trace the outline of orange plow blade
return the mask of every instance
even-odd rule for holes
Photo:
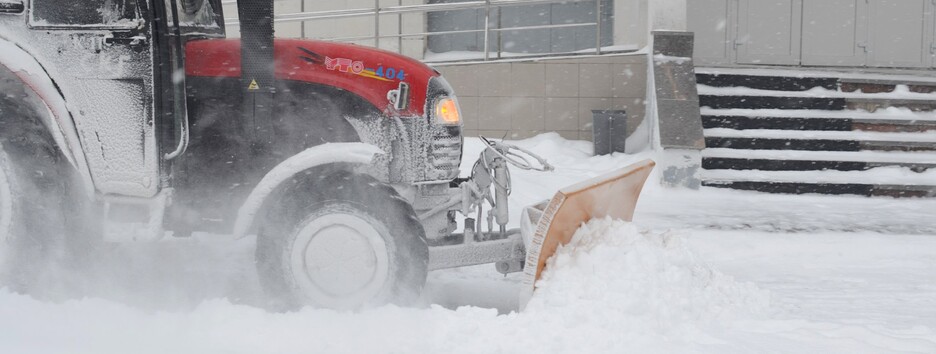
[[[528,245],[520,304],[522,309],[532,296],[537,281],[541,276],[547,261],[556,251],[559,246],[569,243],[577,229],[584,223],[594,218],[602,218],[607,216],[628,221],[632,220],[638,198],[645,182],[655,164],[652,160],[644,160],[631,165],[559,190],[549,202],[525,208],[523,217],[527,224],[523,229],[524,238]]]

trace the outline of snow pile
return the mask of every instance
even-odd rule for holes
[[[736,321],[754,321],[767,307],[767,295],[752,285],[739,283],[698,261],[680,234],[642,231],[630,223],[608,219],[595,220],[582,227],[569,246],[559,249],[526,311],[501,315],[496,310],[470,306],[448,309],[434,304],[422,309],[389,306],[353,313],[307,308],[295,313],[270,313],[255,307],[233,304],[226,300],[206,300],[189,311],[149,311],[106,300],[90,299],[48,303],[0,290],[0,322],[0,352],[137,353],[191,352],[274,353],[322,352],[337,353],[478,353],[482,352],[609,353],[625,350],[642,353],[706,351],[719,353],[729,349]]]
[[[586,318],[602,327],[618,328],[629,333],[657,334],[668,336],[676,334],[684,335],[716,322],[736,318],[750,318],[766,311],[769,306],[769,294],[748,283],[741,283],[713,269],[698,259],[684,241],[684,235],[670,231],[659,233],[639,229],[632,223],[607,218],[593,220],[579,228],[571,243],[560,248],[547,263],[547,268],[527,309],[528,313],[561,312],[573,318]]]

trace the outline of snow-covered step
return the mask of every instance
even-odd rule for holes
[[[888,92],[865,93],[860,91],[848,92],[817,87],[802,91],[784,91],[755,89],[744,87],[715,87],[703,85],[698,85],[698,92],[700,96],[700,106],[714,108],[785,109],[816,109],[825,110],[862,109],[869,111],[890,107],[902,107],[915,111],[931,111],[936,109],[936,93],[914,92],[906,85],[897,85],[895,90]]]
[[[825,194],[840,195],[845,194],[865,196],[882,196],[898,198],[916,197],[925,198],[936,197],[936,186],[900,185],[847,184],[833,184],[790,182],[729,181],[703,181],[702,185],[706,187],[726,188],[755,191],[769,193],[794,194]]]
[[[702,185],[780,193],[811,193],[910,196],[936,196],[936,80],[910,83],[879,78],[869,81],[856,76],[844,81],[835,75],[814,77],[806,73],[783,75],[749,75],[722,71],[708,72],[701,70],[697,76],[699,99],[706,146],[702,156]]]
[[[789,139],[770,139],[748,138],[737,138],[705,137],[705,144],[707,148],[718,148],[768,150],[794,150],[817,151],[862,151],[861,142],[842,140],[811,140]]]
[[[745,87],[759,89],[785,91],[803,91],[811,89],[815,87],[821,87],[829,89],[836,89],[838,85],[838,80],[834,78],[829,78],[766,76],[736,75],[729,74],[707,73],[703,73],[696,76],[698,84],[713,87]]]
[[[738,158],[809,161],[848,161],[885,164],[890,163],[915,164],[936,164],[936,153],[918,152],[889,152],[867,151],[856,152],[826,151],[803,151],[781,150],[746,150],[711,148],[703,149],[701,154],[703,158]]]
[[[709,170],[756,170],[779,171],[817,171],[826,170],[849,171],[860,171],[867,170],[875,166],[863,162],[841,161],[812,161],[790,160],[753,159],[741,158],[704,158],[702,161],[702,168]],[[925,170],[932,168],[936,165],[912,165],[908,167],[918,170]],[[887,164],[890,165],[905,166],[900,164]]]
[[[911,73],[874,72],[848,71],[839,71],[814,68],[797,68],[793,69],[779,68],[728,68],[706,67],[696,67],[695,72],[700,75],[722,75],[755,76],[774,78],[797,78],[801,79],[812,78],[826,78],[844,82],[889,83],[898,83],[916,85],[936,85],[936,77]]]
[[[936,144],[929,142],[883,141],[830,140],[826,139],[769,138],[746,137],[705,137],[706,148],[718,148],[770,150],[793,150],[816,151],[936,151]]]
[[[703,127],[707,129],[720,128],[741,130],[756,129],[790,130],[797,131],[853,131],[900,132],[916,133],[921,132],[936,132],[936,121],[922,120],[866,119],[836,118],[775,117],[774,117],[701,115]]]
[[[906,132],[910,133],[936,131],[936,122],[932,121],[905,121],[883,120],[877,120],[867,119],[865,120],[851,120],[852,130],[861,131],[897,132]]]
[[[706,116],[762,117],[767,118],[818,118],[864,120],[908,122],[919,122],[923,123],[936,122],[936,112],[915,112],[908,109],[895,107],[877,110],[873,112],[858,110],[842,110],[836,111],[803,109],[799,110],[769,109],[759,108],[745,109],[715,109],[702,106],[700,110],[701,115]]]
[[[839,87],[840,91],[847,92],[879,93],[900,91],[903,86],[907,86],[910,92],[927,93],[931,93],[936,92],[936,83],[932,82],[920,82],[912,80],[908,81],[902,81],[888,80],[882,81],[858,79],[848,79],[844,80],[840,80]]]
[[[853,130],[853,123],[851,119],[828,118],[802,118],[780,117],[756,117],[734,116],[703,115],[701,116],[703,128],[708,129],[719,128],[745,130],[750,129],[771,129],[804,130],[816,131],[820,130],[835,131],[848,131]],[[936,124],[933,129],[936,130]]]
[[[850,194],[871,196],[914,197],[936,197],[936,169],[923,172],[915,172],[907,168],[893,167],[881,167],[866,171],[744,171],[722,170],[703,170],[702,177],[704,186],[751,190],[774,193],[803,194],[809,193],[832,194]]]
[[[918,172],[936,168],[936,164],[918,163],[901,163],[897,162],[875,163],[852,161],[831,161],[754,159],[746,158],[710,158],[702,159],[702,168],[712,170],[724,169],[737,170],[756,170],[779,171],[809,171],[826,170],[849,171],[862,171],[884,166],[896,166],[908,168]]]
[[[750,96],[732,96],[706,95],[700,92],[699,98],[700,106],[715,109],[771,109],[794,110],[844,110],[847,105],[845,98],[795,97]]]
[[[915,172],[907,168],[893,166],[891,167],[881,167],[863,171],[771,171],[749,170],[745,171],[731,170],[702,170],[701,175],[702,179],[706,181],[737,181],[830,184],[862,184],[885,185],[931,185],[936,186],[936,170],[930,170],[922,172]]]
[[[703,169],[712,170],[755,170],[778,171],[817,171],[826,170],[849,171],[863,171],[879,167],[890,166],[904,167],[917,172],[936,169],[936,154],[928,154],[916,153],[908,154],[867,152],[789,151],[794,154],[784,154],[788,151],[765,150],[744,150],[745,154],[739,154],[737,150],[729,149],[708,149],[703,151],[702,165]]]
[[[806,131],[763,129],[751,130],[741,130],[719,128],[705,129],[706,147],[719,148],[751,149],[798,150],[825,151],[861,151],[865,150],[888,151],[936,151],[936,133],[906,133],[884,132],[842,131]]]
[[[700,84],[696,87],[699,95],[714,96],[744,96],[767,97],[800,98],[840,98],[854,100],[895,100],[918,101],[936,101],[936,93],[922,92],[915,92],[910,90],[909,86],[905,85],[897,85],[893,91],[887,92],[876,92],[868,93],[860,91],[847,92],[837,89],[830,89],[822,87],[814,87],[807,90],[795,91],[764,90],[745,87],[715,87]]]
[[[719,128],[704,129],[704,136],[709,137],[741,138],[784,139],[836,140],[846,140],[888,142],[900,141],[905,142],[911,142],[936,143],[936,131],[930,132],[916,132],[912,133],[863,131],[822,131],[804,130],[800,131],[790,130],[760,129],[753,129],[743,130]]]

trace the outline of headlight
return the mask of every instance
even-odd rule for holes
[[[461,118],[458,104],[454,97],[443,97],[435,101],[434,116],[436,123],[446,125],[461,125]]]

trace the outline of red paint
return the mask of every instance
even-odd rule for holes
[[[423,116],[428,84],[430,78],[440,75],[435,70],[416,60],[391,52],[355,45],[313,40],[277,39],[274,44],[275,68],[275,78],[282,80],[289,80],[321,84],[335,87],[355,93],[373,104],[388,115],[409,116]],[[186,75],[208,77],[241,77],[240,48],[240,39],[225,39],[223,40],[205,40],[189,42],[186,48]],[[405,80],[410,86],[411,91],[409,106],[405,112],[397,112],[391,108],[387,99],[387,92],[396,89],[400,81],[395,77],[389,79],[379,78],[367,72],[357,73],[353,70],[329,70],[326,66],[326,58],[337,59],[351,59],[347,64],[359,61],[363,63],[365,69],[393,68],[396,73],[401,69],[405,71]],[[318,57],[310,55],[299,47],[315,53]],[[301,57],[316,59],[314,63]]]

